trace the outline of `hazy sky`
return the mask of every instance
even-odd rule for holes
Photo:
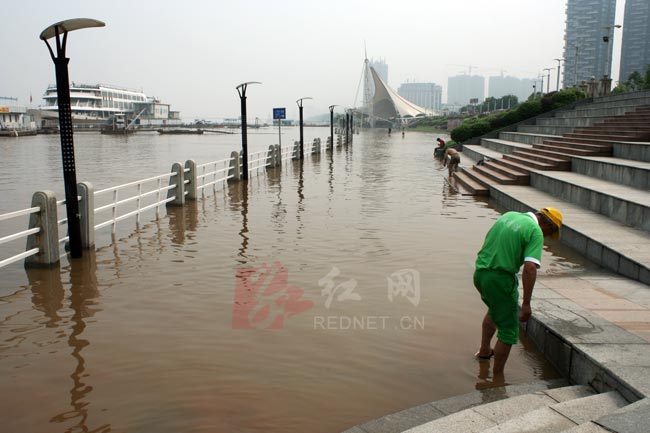
[[[20,104],[28,106],[30,91],[37,106],[48,84],[55,82],[54,67],[44,43],[37,38],[44,28],[63,19],[83,17],[105,21],[106,27],[80,30],[69,34],[70,80],[86,84],[107,83],[143,91],[168,103],[187,120],[198,118],[213,119],[239,116],[240,105],[235,86],[244,81],[259,81],[264,84],[248,87],[248,117],[270,118],[272,107],[287,107],[287,117],[297,117],[296,99],[309,96],[315,100],[305,102],[305,117],[324,113],[331,104],[350,107],[361,102],[361,92],[356,97],[363,65],[365,41],[369,58],[384,58],[389,67],[389,84],[396,89],[405,80],[441,83],[446,96],[447,77],[468,71],[467,65],[475,65],[473,73],[489,76],[503,73],[523,78],[535,77],[545,68],[557,68],[555,58],[562,57],[566,0],[413,0],[409,1],[305,0],[226,0],[120,0],[104,1],[38,0],[25,3],[3,1],[0,35],[4,42],[0,70],[0,96],[18,97]],[[618,79],[620,35],[616,35],[613,78]],[[622,22],[623,1],[618,0],[617,23]]]

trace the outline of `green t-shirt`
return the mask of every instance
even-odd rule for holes
[[[535,215],[531,213],[507,212],[498,219],[487,234],[483,245],[477,256],[476,265],[476,270],[501,270],[516,274],[525,261],[530,261],[540,267],[543,244],[543,234]]]

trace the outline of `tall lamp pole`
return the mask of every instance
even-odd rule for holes
[[[545,68],[544,71],[547,71],[547,95],[550,91],[550,70],[551,72],[552,68]]]
[[[40,33],[40,37],[46,44],[55,65],[55,69],[57,88],[57,99],[60,135],[66,203],[66,207],[70,254],[72,258],[78,258],[82,256],[82,245],[75,161],[72,123],[68,66],[69,60],[66,56],[66,49],[68,33],[75,30],[93,27],[104,27],[105,23],[97,20],[84,18],[78,18],[58,22],[48,27]],[[56,55],[47,40],[51,38],[56,38]]]
[[[555,58],[557,59],[553,59],[558,62],[557,71],[557,79],[556,90],[559,91],[560,89],[560,74],[561,62],[565,60],[564,58]]]
[[[300,143],[300,160],[304,160],[304,147],[303,124],[303,100],[310,99],[314,99],[310,97],[305,97],[298,99],[296,102],[298,106],[299,110],[299,121]]]
[[[603,37],[603,42],[607,44],[606,49],[606,61],[604,75],[606,79],[610,78],[610,68],[611,70],[610,61],[610,54],[611,52],[609,42],[611,37],[613,43],[614,29],[621,28],[622,26],[617,24],[617,25],[603,27],[603,29],[607,30],[607,35]]]
[[[243,180],[248,180],[248,157],[247,140],[246,97],[246,92],[248,84],[262,84],[259,82],[246,82],[241,84],[236,87],[240,98],[241,108],[241,123],[242,145],[242,156]]]
[[[334,121],[334,117],[333,112],[334,114],[334,108],[338,105],[331,105],[329,106],[330,116],[330,137],[331,149],[333,153],[334,147],[334,138],[333,131],[334,131],[333,127]]]

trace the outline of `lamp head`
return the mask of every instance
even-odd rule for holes
[[[105,23],[98,20],[86,18],[76,18],[74,19],[64,20],[51,25],[41,32],[40,37],[41,40],[45,41],[59,34],[65,33],[76,30],[93,27],[104,27]]]

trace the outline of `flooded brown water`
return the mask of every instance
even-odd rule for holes
[[[25,271],[20,263],[0,270],[0,416],[3,432],[338,432],[363,421],[412,406],[488,386],[490,379],[472,357],[477,347],[484,308],[472,285],[473,260],[488,228],[499,215],[487,202],[457,195],[444,181],[445,172],[432,157],[434,135],[421,133],[387,136],[384,130],[359,134],[351,147],[283,167],[220,190],[182,208],[170,208],[157,222],[147,213],[138,232],[133,222],[123,222],[114,245],[100,232],[98,249],[79,260],[62,259],[60,269]],[[239,137],[135,137],[126,142],[114,137],[77,135],[79,180],[89,180],[101,188],[166,172],[173,161],[194,158],[200,163],[224,157],[238,147]],[[27,207],[32,191],[46,187],[62,192],[57,137],[39,137],[0,143],[2,212]],[[555,372],[529,343],[515,346],[505,374],[509,384],[556,376]],[[542,272],[562,274],[580,271],[586,265],[555,244],[545,249]],[[278,136],[253,137],[253,150],[267,148]],[[327,128],[309,128],[306,136],[327,138]],[[7,181],[22,175],[20,187]]]

